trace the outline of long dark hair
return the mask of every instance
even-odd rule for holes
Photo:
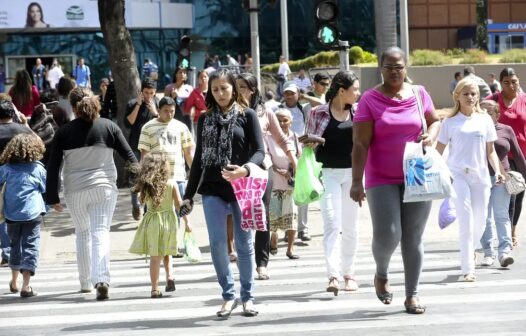
[[[258,84],[256,76],[255,76],[251,73],[246,72],[238,75],[238,79],[240,79],[244,81],[247,86],[248,86],[249,90],[253,92],[249,103],[249,107],[255,110],[256,110],[257,106],[263,103],[263,100],[260,92],[258,88]]]
[[[346,90],[354,84],[354,82],[358,80],[358,78],[354,72],[350,71],[339,71],[333,78],[330,87],[327,92],[325,96],[326,102],[329,102],[336,97],[340,88]]]
[[[16,72],[14,84],[12,88],[12,92],[14,100],[21,108],[29,103],[33,97],[32,92],[32,83],[31,78],[28,72],[24,69],[21,69]]]
[[[232,87],[232,98],[230,103],[236,102],[240,105],[243,110],[247,107],[247,103],[241,94],[239,94],[236,84],[234,72],[226,69],[220,69],[211,73],[209,80],[209,89],[205,99],[205,103],[207,107],[207,111],[210,112],[220,108],[215,99],[213,95],[211,87],[214,80],[221,78],[225,78]]]
[[[35,27],[34,22],[30,16],[30,11],[33,6],[39,7],[37,8],[39,9],[41,16],[40,21],[44,23],[45,23],[44,18],[44,16],[42,8],[40,4],[36,2],[31,2],[33,3],[30,3],[27,9],[26,24],[26,28]]]

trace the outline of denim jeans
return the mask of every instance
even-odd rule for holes
[[[131,192],[131,203],[133,207],[141,208],[139,207],[141,207],[137,193]],[[133,152],[136,157],[139,162],[140,160],[140,151],[136,150],[133,150]],[[130,182],[131,184],[131,181]]]
[[[8,222],[7,226],[9,237],[11,241],[11,252],[9,261],[9,265],[12,270],[27,271],[34,275],[38,263],[40,242],[40,227],[42,223],[42,216],[38,216],[37,218],[28,221]]]
[[[241,212],[237,202],[227,202],[218,196],[203,195],[202,201],[207,226],[212,258],[218,281],[222,289],[222,296],[224,300],[229,301],[235,299],[236,295],[235,291],[233,274],[227,248],[227,230],[226,223],[227,215],[232,211],[234,222],[234,235],[238,257],[239,276],[241,285],[241,299],[243,303],[253,299],[254,279],[253,273],[255,265],[254,248],[254,235],[252,230],[248,231],[244,231],[241,227]]]
[[[498,238],[498,254],[499,258],[506,254],[510,253],[512,248],[511,229],[511,223],[508,208],[511,196],[507,191],[504,184],[494,184],[494,177],[492,177],[492,181],[493,185],[491,189],[491,193],[488,208],[488,212],[486,220],[486,226],[480,242],[484,250],[484,255],[494,257],[496,256],[493,248],[493,231],[492,226],[494,220],[495,223],[497,236]]]
[[[6,223],[0,223],[0,239],[1,255],[1,259],[9,260],[10,250],[10,240],[7,231],[7,227]]]

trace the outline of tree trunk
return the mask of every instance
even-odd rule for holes
[[[390,47],[398,46],[397,39],[397,23],[396,6],[397,0],[374,0],[375,21],[376,39],[377,53],[379,65],[380,67],[380,57],[383,52]]]
[[[98,9],[101,28],[106,46],[108,50],[109,64],[114,79],[117,99],[117,116],[118,124],[127,136],[128,131],[124,126],[124,118],[127,102],[131,99],[135,98],[140,91],[140,82],[133,43],[125,22],[125,0],[98,0]],[[119,178],[117,183],[119,187],[126,185],[126,175],[124,172],[124,163],[119,157],[116,163],[119,174]]]
[[[488,35],[487,31],[488,9],[488,0],[477,0],[476,3],[477,25],[476,30],[475,43],[480,50],[488,51]]]

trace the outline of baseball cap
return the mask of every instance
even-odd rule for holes
[[[299,92],[299,89],[297,85],[292,81],[288,81],[284,83],[284,86],[283,91],[291,91],[297,93]]]

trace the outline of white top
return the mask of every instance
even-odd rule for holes
[[[306,77],[302,78],[301,78],[298,76],[294,78],[293,81],[297,86],[305,92],[310,91],[312,84],[309,78]]]
[[[64,76],[64,74],[60,67],[58,66],[56,66],[54,67],[48,71],[48,79],[50,83],[50,85],[52,89],[56,89],[56,85],[57,85],[60,79],[60,78]]]
[[[285,106],[286,110],[287,109],[291,112],[292,116],[292,123],[290,127],[291,130],[295,133],[299,135],[303,135],[305,132],[305,123],[304,116],[302,112],[297,106],[292,108]]]
[[[281,74],[285,76],[286,79],[287,77],[291,72],[290,68],[287,62],[282,62],[284,63],[281,63],[278,70],[278,74]]]
[[[264,105],[266,109],[269,109],[273,111],[277,110],[278,107],[281,103],[275,100],[270,100],[266,102],[265,101]]]
[[[490,180],[488,166],[486,144],[497,140],[497,136],[494,123],[488,114],[474,113],[469,117],[459,112],[456,116],[446,119],[442,124],[437,141],[445,145],[449,144],[449,155],[447,163],[450,169],[453,174],[466,174],[466,168],[469,173],[475,173],[484,184],[490,185]]]

